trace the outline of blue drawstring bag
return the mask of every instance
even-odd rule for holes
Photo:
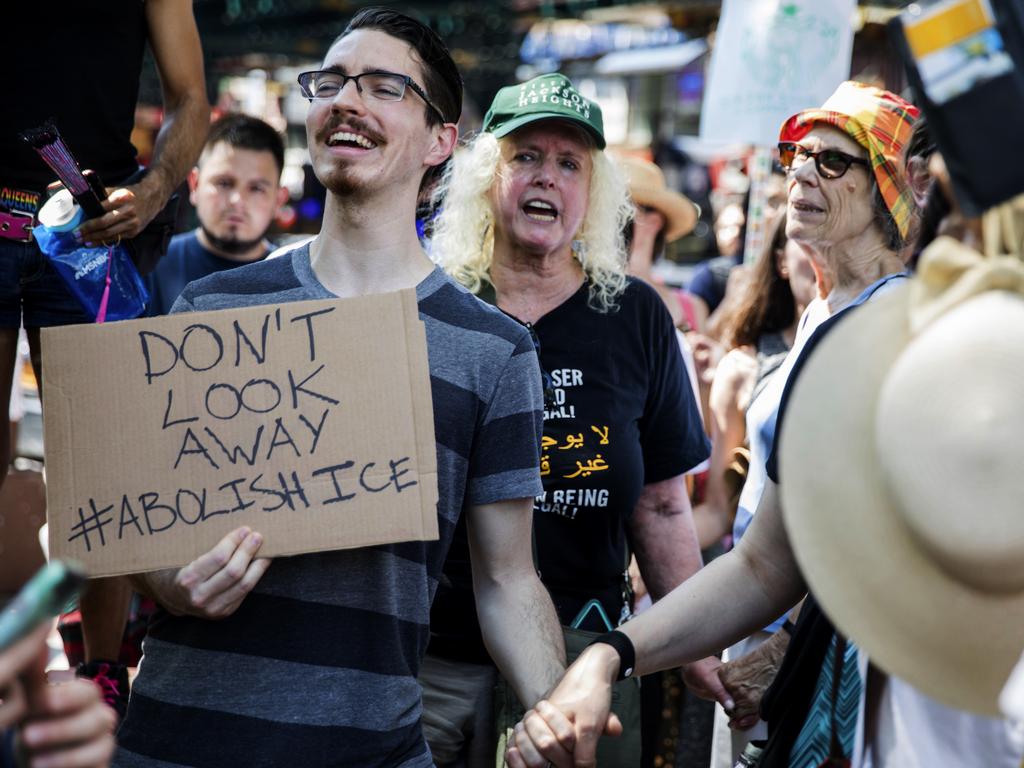
[[[57,226],[50,227],[41,224],[33,230],[33,236],[39,246],[82,307],[98,323],[137,318],[143,313],[148,299],[148,291],[126,248],[119,243],[112,246],[84,246],[73,232],[82,219],[77,213]]]

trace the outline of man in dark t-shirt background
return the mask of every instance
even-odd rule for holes
[[[232,114],[222,118],[212,125],[199,159],[188,178],[190,201],[196,210],[199,226],[191,232],[180,234],[171,241],[168,252],[148,278],[150,297],[147,313],[151,316],[166,315],[174,302],[188,283],[210,274],[266,258],[272,247],[265,237],[280,207],[287,200],[287,191],[279,185],[285,155],[283,143],[277,131],[264,121],[245,115]]]

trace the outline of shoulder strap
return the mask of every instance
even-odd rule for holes
[[[848,768],[851,762],[845,754],[839,738],[836,716],[837,704],[845,661],[845,655],[847,647],[847,640],[845,636],[837,631],[835,635],[835,653],[833,661],[831,704],[830,743],[828,759],[822,764],[836,768]]]

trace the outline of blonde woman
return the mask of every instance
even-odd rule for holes
[[[625,569],[631,550],[655,600],[702,567],[683,474],[708,456],[708,446],[668,312],[650,286],[626,276],[622,230],[632,211],[623,176],[606,154],[600,107],[579,94],[564,75],[550,74],[500,90],[486,116],[482,132],[455,157],[452,172],[440,192],[445,205],[435,224],[431,254],[456,280],[535,332],[546,392],[541,468],[545,492],[535,501],[534,522],[537,564],[563,624],[599,633],[611,629],[631,614]],[[444,661],[443,678],[425,682],[425,726],[434,754],[456,757],[467,731],[480,734],[479,711],[454,715],[434,694],[459,674],[456,663],[477,662],[466,666],[467,677],[490,664],[476,625],[468,555],[473,535],[460,526],[446,564],[432,614],[426,678]],[[722,690],[715,673],[719,660],[711,658],[691,664],[690,680],[706,694]],[[634,753],[624,765],[639,764],[638,739],[634,729]],[[571,654],[575,635],[567,634]]]

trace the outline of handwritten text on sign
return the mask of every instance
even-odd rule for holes
[[[210,547],[227,531],[244,523],[265,534],[264,554],[301,552],[435,536],[436,477],[424,334],[409,296],[394,295],[344,301],[314,302],[196,314],[47,333],[46,445],[50,479],[51,549],[83,560],[94,575],[184,564]],[[349,304],[390,303],[376,310]]]

